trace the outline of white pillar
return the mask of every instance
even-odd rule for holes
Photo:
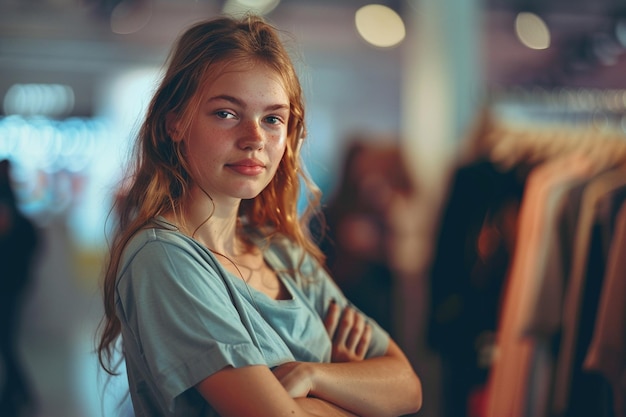
[[[481,42],[482,31],[481,14],[481,0],[413,0],[407,8],[408,26],[407,46],[404,67],[403,132],[410,161],[419,184],[437,195],[441,190],[441,177],[457,150],[468,126],[473,120],[483,102],[483,76]]]
[[[439,372],[436,359],[426,348],[425,337],[427,315],[429,307],[428,272],[440,219],[442,204],[446,196],[449,174],[451,174],[464,138],[483,106],[482,31],[481,15],[482,9],[481,0],[411,0],[404,15],[408,17],[402,105],[402,134],[406,158],[419,187],[418,208],[419,236],[418,253],[420,265],[418,274],[405,277],[396,290],[400,320],[398,324],[401,344],[424,381],[425,402],[420,417],[439,416]]]

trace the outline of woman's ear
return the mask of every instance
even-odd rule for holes
[[[168,134],[173,142],[178,142],[182,141],[182,137],[180,127],[180,120],[175,113],[170,112],[166,116],[166,130]]]

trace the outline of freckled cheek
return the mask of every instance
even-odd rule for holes
[[[287,142],[286,138],[283,138],[277,143],[275,148],[278,159],[282,158],[286,150],[287,146]]]
[[[277,169],[281,162],[285,153],[286,149],[286,140],[282,140],[272,144],[271,148],[266,147],[267,152],[268,150],[268,155],[273,166],[273,172]]]
[[[287,142],[287,137],[286,133],[276,133],[272,132],[274,133],[269,133],[266,137],[266,147],[270,147],[273,149],[285,149]]]
[[[220,144],[215,142],[208,142],[194,141],[187,144],[185,155],[188,162],[197,169],[207,165],[211,166],[218,163],[219,158],[224,152],[225,146],[220,146]]]

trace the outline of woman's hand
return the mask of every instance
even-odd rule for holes
[[[350,362],[363,360],[369,346],[372,334],[371,326],[366,323],[364,316],[348,305],[342,310],[335,302],[331,302],[325,321],[325,327],[332,340],[331,362]],[[273,373],[287,391],[292,398],[298,398],[307,397],[313,388],[314,384],[313,374],[314,366],[308,363],[298,362],[290,362],[278,366],[272,369]]]
[[[292,398],[298,398],[307,397],[313,386],[312,368],[307,363],[301,362],[288,362],[275,367],[272,370],[273,373]]]
[[[324,321],[326,329],[332,341],[332,347],[331,362],[345,362],[360,361],[364,359],[371,340],[372,332],[371,326],[366,323],[364,316],[348,305],[342,310],[334,301],[330,303],[328,312]]]

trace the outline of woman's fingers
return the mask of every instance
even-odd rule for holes
[[[345,343],[347,349],[351,351],[355,351],[358,344],[362,337],[363,332],[365,327],[365,321],[364,317],[360,314],[351,309],[352,311],[352,323],[350,326]]]
[[[364,328],[363,333],[357,345],[355,350],[356,356],[360,359],[364,358],[368,348],[371,341],[372,333],[372,329],[369,324],[365,324]]]
[[[365,317],[359,312],[351,306],[347,306],[342,310],[335,302],[331,302],[326,316],[324,322],[326,329],[332,341],[332,358],[333,362],[344,362],[361,360],[364,358],[371,341],[372,329],[370,325],[366,323]]]
[[[334,339],[337,344],[341,346],[347,346],[347,339],[353,328],[355,317],[356,312],[351,308],[348,305],[343,311]]]
[[[328,311],[324,320],[324,323],[327,333],[332,340],[334,340],[335,333],[338,325],[341,314],[340,308],[334,300],[332,300],[329,306]]]

